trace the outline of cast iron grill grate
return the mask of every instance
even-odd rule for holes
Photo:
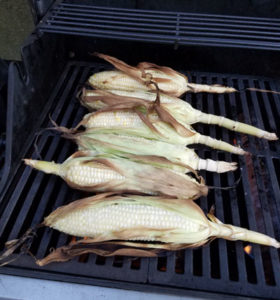
[[[246,243],[217,240],[201,249],[181,251],[153,259],[134,259],[121,257],[104,258],[93,255],[86,255],[65,263],[52,264],[43,268],[37,267],[31,258],[25,255],[9,265],[0,269],[4,273],[82,283],[99,284],[126,288],[151,289],[164,285],[169,292],[176,291],[187,294],[191,290],[264,298],[279,298],[280,290],[280,273],[279,252],[275,249],[254,245],[252,255],[247,255],[243,249]],[[276,172],[280,164],[280,147],[278,142],[272,143],[232,132],[217,127],[195,124],[198,131],[229,142],[239,144],[254,155],[246,157],[238,157],[231,154],[207,149],[203,147],[197,147],[200,157],[216,159],[225,159],[229,161],[238,161],[240,169],[233,173],[221,174],[202,173],[209,185],[220,186],[232,186],[240,176],[241,180],[236,188],[227,191],[211,190],[207,199],[198,200],[202,208],[206,213],[214,203],[217,217],[222,221],[260,231],[280,239],[280,214],[279,183]],[[19,237],[30,227],[40,223],[44,217],[57,207],[87,195],[70,189],[60,178],[35,171],[21,164],[0,204],[0,228],[1,246],[7,240]],[[222,115],[258,126],[270,131],[279,132],[279,95],[244,91],[247,86],[265,88],[275,90],[279,87],[276,81],[269,79],[231,75],[192,73],[191,80],[200,83],[217,83],[236,87],[241,93],[221,95],[189,94],[185,97],[193,106],[205,111]],[[69,62],[59,80],[48,102],[52,103],[50,111],[45,111],[45,117],[42,121],[42,128],[51,126],[48,117],[49,113],[58,124],[69,127],[75,126],[86,112],[79,104],[75,97],[78,89],[92,73],[103,70],[108,65],[80,62]],[[57,136],[45,134],[38,140],[38,146],[43,159],[61,162],[75,150],[75,145]],[[58,247],[70,241],[71,237],[47,228],[38,230],[38,235],[32,245],[31,250],[38,258],[46,255],[51,247]],[[33,146],[34,139],[31,139],[25,157],[36,157]]]
[[[280,50],[280,23],[279,19],[260,18],[236,16],[228,16],[208,14],[202,14],[132,9],[116,8],[68,3],[63,0],[60,4],[55,4],[38,26],[39,31],[44,32],[65,34],[131,41],[140,41],[156,43],[171,44],[177,47],[180,45],[196,45],[254,49],[271,50]]]

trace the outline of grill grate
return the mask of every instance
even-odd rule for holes
[[[242,250],[246,243],[217,240],[201,249],[181,251],[153,259],[135,259],[119,257],[111,258],[103,258],[92,254],[83,256],[66,263],[52,264],[43,268],[38,268],[30,257],[24,256],[0,270],[5,273],[83,283],[95,283],[126,288],[147,289],[162,286],[167,287],[169,292],[176,291],[187,293],[191,290],[212,292],[235,295],[279,299],[280,287],[279,252],[275,249],[253,245],[252,258]],[[217,127],[197,124],[195,128],[202,133],[232,143],[240,144],[244,149],[254,153],[249,157],[240,157],[227,153],[197,147],[199,157],[233,161],[238,161],[240,169],[236,172],[221,175],[202,172],[208,184],[216,186],[232,186],[240,176],[242,180],[236,188],[229,190],[212,190],[207,198],[198,201],[205,213],[215,203],[217,217],[222,221],[260,231],[280,239],[280,215],[279,182],[275,173],[280,165],[280,145],[276,142],[272,143],[232,132]],[[0,236],[1,246],[7,240],[17,238],[29,228],[41,222],[43,218],[56,208],[88,194],[71,190],[60,178],[41,173],[21,165],[0,203]],[[275,94],[262,94],[258,92],[244,92],[245,86],[273,89],[277,89],[277,82],[269,79],[242,76],[201,73],[192,73],[191,80],[200,83],[217,83],[236,87],[241,93],[219,95],[197,94],[188,94],[186,98],[193,106],[206,112],[223,115],[261,127],[269,131],[279,131],[279,96]],[[84,83],[90,74],[107,68],[102,64],[75,62],[69,62],[65,68],[48,102],[51,106],[51,111],[46,111],[45,118],[42,122],[42,128],[51,126],[48,117],[49,113],[58,124],[69,127],[75,126],[86,112],[75,98],[78,88]],[[61,162],[75,150],[74,145],[58,136],[45,134],[38,140],[38,146],[43,159]],[[71,237],[47,228],[39,229],[38,236],[32,244],[31,250],[38,258],[46,255],[51,247],[58,247],[68,242]],[[25,156],[36,158],[33,148],[34,140],[30,140],[30,146]]]
[[[270,50],[279,50],[280,46],[279,42],[280,38],[280,20],[276,19],[217,15],[159,11],[146,10],[102,7],[82,4],[74,4],[62,2],[54,5],[47,15],[39,25],[38,28],[41,32],[45,32],[65,34],[131,41],[140,41],[156,43],[172,44],[176,46],[183,45],[217,46],[222,47],[255,49]]]

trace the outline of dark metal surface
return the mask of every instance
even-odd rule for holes
[[[11,62],[9,65],[8,74],[6,79],[7,99],[5,102],[6,107],[1,108],[1,113],[5,111],[7,121],[5,125],[5,153],[4,151],[5,161],[3,175],[0,181],[0,195],[6,187],[9,179],[15,172],[15,168],[26,150],[28,137],[32,134],[33,135],[37,132],[40,125],[40,119],[45,116],[45,112],[41,110],[43,106],[47,110],[46,102],[56,82],[57,77],[60,75],[65,64],[63,57],[64,53],[63,41],[50,36],[46,36],[38,41],[34,35],[30,35],[21,48],[22,62]],[[0,124],[4,119],[2,117]],[[0,82],[4,83],[4,80]]]
[[[276,249],[254,245],[251,257],[242,250],[246,243],[218,240],[200,249],[176,252],[156,259],[135,259],[119,257],[105,259],[94,255],[84,256],[65,263],[52,264],[40,269],[30,257],[24,256],[7,266],[0,269],[3,273],[74,282],[115,286],[122,288],[153,290],[164,286],[166,291],[187,294],[195,291],[233,295],[278,299],[280,294],[280,272],[279,253]],[[232,186],[241,175],[241,181],[236,188],[227,191],[211,190],[207,198],[200,199],[199,203],[205,212],[215,203],[217,217],[224,222],[260,231],[280,239],[280,200],[279,181],[276,173],[280,165],[280,149],[279,142],[269,142],[245,135],[238,134],[213,126],[195,125],[196,130],[231,143],[237,143],[253,154],[248,157],[238,157],[231,154],[199,147],[197,152],[201,157],[239,162],[240,169],[233,173],[223,174],[202,173],[208,185],[221,186]],[[5,193],[0,200],[0,245],[23,234],[28,228],[41,222],[43,218],[57,207],[86,195],[68,188],[60,178],[35,171],[21,164],[18,169]],[[273,132],[280,132],[279,124],[280,110],[279,95],[245,91],[246,86],[278,90],[279,86],[277,81],[262,78],[204,73],[192,73],[192,82],[225,84],[240,89],[240,93],[223,95],[189,94],[185,97],[193,106],[206,112],[222,115],[260,127]],[[51,109],[41,109],[45,114],[40,125],[42,128],[51,126],[49,119],[49,113],[58,124],[69,127],[75,126],[86,112],[79,104],[75,96],[78,89],[87,79],[90,74],[104,69],[104,65],[94,63],[68,62],[45,106]],[[57,136],[53,136],[45,133],[38,141],[38,146],[43,159],[61,162],[75,150],[75,145]],[[32,244],[31,251],[38,257],[42,257],[48,253],[51,247],[58,247],[68,242],[70,237],[48,228],[38,230],[38,236]],[[35,138],[31,137],[25,156],[36,158],[33,146]]]
[[[81,4],[74,4],[62,2],[53,6],[38,27],[39,31],[46,32],[93,37],[96,38],[146,42],[166,44],[171,44],[176,48],[180,45],[194,45],[199,46],[222,47],[268,50],[280,50],[280,20],[276,19],[239,16],[204,14],[147,10],[105,7]]]
[[[34,24],[38,24],[41,19],[46,13],[49,8],[54,2],[56,0],[28,0],[32,14],[34,22]]]
[[[5,173],[5,169],[6,137],[6,131],[7,109],[7,88],[8,74],[8,70],[9,62],[4,60],[3,61],[0,57],[0,187],[3,176],[3,173]]]

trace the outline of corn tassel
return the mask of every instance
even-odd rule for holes
[[[271,133],[250,125],[236,121],[231,120],[222,116],[218,116],[211,114],[204,113],[194,108],[188,103],[178,98],[163,94],[160,94],[160,101],[162,107],[171,113],[174,118],[184,125],[190,125],[196,123],[201,123],[218,125],[234,131],[252,135],[270,140],[276,140],[278,139],[275,133]],[[81,104],[87,107],[90,111],[108,108],[108,105],[102,101],[105,95],[112,98],[117,98],[119,103],[124,99],[115,96],[128,97],[132,101],[136,98],[145,100],[151,102],[156,99],[156,94],[152,92],[142,91],[132,91],[110,90],[105,94],[104,91],[96,90],[85,90],[84,88],[81,98]]]
[[[168,67],[159,66],[151,63],[145,62],[140,63],[135,67],[130,66],[123,62],[113,57],[104,54],[96,53],[96,55],[110,63],[117,69],[124,73],[107,73],[108,71],[97,73],[90,77],[89,82],[93,87],[103,89],[135,90],[153,90],[157,89],[153,83],[156,83],[161,91],[167,94],[179,97],[186,92],[192,92],[196,93],[200,92],[221,93],[227,93],[236,92],[235,88],[216,85],[204,85],[191,83],[188,83],[188,78],[184,75],[179,73]],[[131,79],[123,76],[125,74],[131,77]]]
[[[152,194],[160,194],[187,199],[195,199],[203,195],[207,195],[208,189],[205,185],[203,179],[197,176],[198,181],[191,177],[180,172],[173,171],[172,168],[161,167],[156,159],[155,165],[142,163],[143,158],[135,156],[133,161],[116,157],[101,155],[95,156],[96,152],[86,151],[78,151],[71,156],[62,164],[58,164],[51,162],[27,159],[24,160],[25,164],[43,172],[57,175],[63,178],[70,187],[86,191],[95,192],[107,191],[122,192],[132,192]],[[163,164],[172,164],[166,160]],[[154,159],[151,157],[150,162]]]
[[[115,196],[104,194],[76,201],[59,208],[46,217],[43,224],[65,233],[82,237],[87,236],[88,240],[75,242],[56,250],[42,260],[36,261],[40,266],[56,261],[65,261],[83,253],[96,253],[106,256],[117,255],[140,256],[156,256],[160,250],[176,250],[200,246],[216,238],[222,238],[233,241],[239,240],[280,248],[280,243],[269,236],[243,228],[221,223],[212,213],[208,214],[208,220],[202,210],[192,201],[181,201],[177,199],[168,199],[161,197],[146,197],[133,195],[121,196]],[[100,252],[106,244],[111,246],[106,251]],[[113,246],[117,246],[117,253]]]

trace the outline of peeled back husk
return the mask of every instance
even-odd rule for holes
[[[202,210],[192,201],[182,201],[178,199],[170,199],[162,197],[153,197],[132,195],[120,196],[103,194],[73,202],[54,211],[44,221],[44,225],[75,236],[87,236],[87,240],[81,240],[57,249],[42,260],[37,260],[38,264],[42,266],[55,261],[66,261],[84,253],[94,253],[105,256],[119,255],[134,256],[156,256],[163,251],[198,247],[216,238],[222,238],[233,241],[240,240],[280,248],[280,243],[273,238],[266,235],[231,225],[221,223],[212,213],[208,214],[208,220]]]

